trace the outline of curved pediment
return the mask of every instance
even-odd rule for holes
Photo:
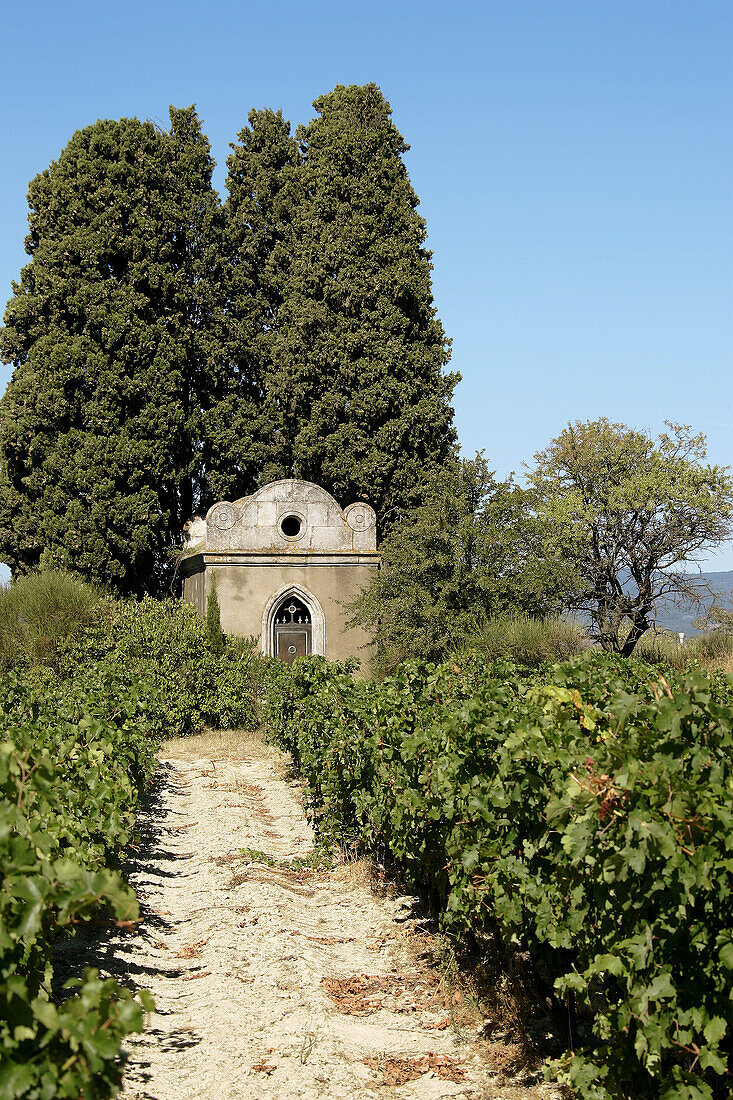
[[[206,518],[206,548],[209,552],[226,550],[277,554],[290,553],[317,553],[376,552],[376,515],[370,505],[360,502],[353,503],[343,510],[331,494],[317,484],[296,479],[285,479],[268,484],[250,496],[232,502],[220,501],[210,509]]]

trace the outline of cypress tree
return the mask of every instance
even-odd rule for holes
[[[194,107],[170,110],[171,128],[168,142],[173,178],[172,195],[173,259],[171,304],[165,303],[164,310],[173,310],[179,347],[178,366],[184,431],[180,441],[180,455],[188,464],[167,508],[171,519],[170,538],[178,547],[183,524],[197,511],[204,511],[218,498],[215,469],[220,458],[217,441],[212,439],[207,425],[212,412],[229,386],[230,366],[225,356],[227,316],[227,275],[224,246],[224,215],[218,194],[212,187],[212,174],[215,163]]]
[[[338,88],[314,102],[319,116],[293,136],[280,111],[253,111],[228,161],[229,196],[224,214],[211,184],[213,161],[194,108],[171,110],[169,132],[133,119],[99,122],[75,134],[56,162],[29,185],[29,262],[14,289],[0,336],[2,358],[16,367],[0,406],[0,555],[19,574],[41,564],[72,569],[121,593],[163,592],[171,576],[170,554],[185,520],[217,498],[245,493],[276,477],[293,476],[317,480],[343,501],[363,497],[377,506],[383,528],[423,497],[423,487],[453,453],[455,441],[450,400],[457,376],[443,374],[449,348],[433,304],[425,227],[402,157],[407,147],[392,122],[390,108],[376,86]]]
[[[303,477],[320,483],[342,501],[365,498],[377,508],[383,528],[420,499],[421,487],[453,452],[456,438],[450,401],[458,376],[441,371],[449,359],[448,343],[434,306],[431,283],[431,253],[425,248],[426,228],[402,158],[408,147],[391,120],[391,110],[376,84],[340,87],[313,102],[319,116],[297,133],[304,159],[301,171],[304,192],[292,211],[291,256],[283,273],[277,323],[270,338],[271,364],[265,378],[266,403],[273,436],[278,440],[279,476]]]
[[[292,220],[303,195],[300,150],[281,111],[251,110],[248,125],[242,129],[228,159],[225,247],[226,251],[228,304],[225,354],[229,380],[207,423],[213,456],[210,477],[217,496],[239,495],[283,475],[282,441],[276,429],[276,410],[272,406],[268,382],[272,369],[272,353],[292,251]]]
[[[207,597],[206,614],[206,636],[210,651],[215,657],[219,657],[223,654],[225,646],[223,632],[221,626],[220,609],[217,588],[215,571],[212,575]]]
[[[171,571],[168,550],[177,540],[183,522],[208,494],[201,434],[203,410],[217,398],[217,318],[221,311],[221,280],[214,269],[222,214],[210,181],[213,162],[194,109],[172,110],[169,133],[139,120],[100,121],[76,133],[54,163],[31,182],[28,194],[30,209],[26,250],[31,258],[13,289],[0,339],[3,361],[15,364],[13,376],[0,405],[0,554],[17,575],[43,563],[72,569],[123,594],[164,591]]]

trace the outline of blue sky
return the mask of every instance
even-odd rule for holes
[[[101,117],[137,116],[166,122],[168,105],[197,104],[218,163],[215,182],[223,190],[227,149],[253,106],[281,107],[294,124],[312,117],[312,100],[338,83],[378,82],[392,105],[395,122],[412,147],[406,159],[434,252],[434,290],[439,313],[453,344],[453,367],[464,375],[454,402],[464,452],[482,448],[499,474],[518,471],[572,419],[607,417],[657,432],[668,419],[689,423],[708,436],[710,458],[721,464],[733,463],[733,346],[731,257],[733,253],[732,4],[727,0],[486,1],[482,3],[382,2],[256,4],[231,0],[132,0],[124,5],[60,0],[1,0],[0,106],[3,171],[0,192],[0,299],[6,300],[24,259],[27,181],[56,156],[74,130]],[[733,569],[733,546],[709,560],[709,568]],[[11,372],[0,366],[0,391]]]

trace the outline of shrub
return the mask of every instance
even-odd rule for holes
[[[728,667],[733,659],[733,631],[721,628],[708,631],[691,639],[686,648],[700,663],[712,668]]]
[[[25,575],[8,585],[0,588],[0,671],[6,670],[17,664],[54,663],[59,647],[98,617],[104,596],[101,591],[69,573],[58,571],[48,571]]]
[[[690,644],[682,646],[675,635],[669,631],[654,631],[647,632],[637,644],[635,651],[635,657],[650,664],[667,668],[672,668],[678,671],[684,671],[691,666],[691,653]]]
[[[170,599],[162,601],[147,596],[140,601],[110,602],[103,617],[81,637],[73,638],[65,650],[62,668],[65,675],[73,676],[77,667],[86,661],[104,659],[125,668],[133,668],[152,679],[165,701],[169,736],[192,734],[207,725],[216,728],[254,728],[259,722],[259,697],[262,691],[265,663],[251,641],[222,637],[223,652],[217,657],[212,653],[207,622],[186,601]]]

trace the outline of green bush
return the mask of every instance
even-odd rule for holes
[[[98,589],[67,573],[56,570],[25,575],[8,585],[0,587],[0,673],[18,664],[53,663],[59,649],[66,641],[95,620],[99,613],[103,595]]]
[[[123,668],[133,669],[151,679],[165,699],[168,736],[192,734],[206,726],[217,728],[254,728],[259,722],[259,701],[265,674],[265,662],[251,641],[222,637],[223,652],[218,657],[212,651],[207,623],[191,605],[181,600],[160,601],[146,596],[142,601],[110,602],[103,617],[81,637],[77,636],[69,644],[63,658],[62,671],[71,677],[85,661],[104,659]]]
[[[529,952],[547,996],[554,999],[557,1020],[568,1020],[570,1050],[558,1070],[583,1100],[723,1097],[729,1094],[733,1008],[733,681],[723,676],[662,674],[651,665],[593,652],[568,663],[521,674],[506,661],[485,668],[408,663],[382,682],[353,681],[347,670],[318,661],[296,662],[273,693],[269,718],[273,737],[293,753],[306,778],[309,811],[322,837],[390,854],[411,878],[431,891],[449,928],[493,930],[508,952]]]
[[[224,637],[219,624],[215,594],[206,621],[184,600],[156,600],[148,596],[139,601],[116,601],[67,573],[50,571],[25,576],[0,590],[0,673],[13,668],[48,665],[72,681],[80,669],[101,660],[147,679],[162,693],[167,714],[167,735],[187,735],[207,726],[218,728],[254,728],[259,720],[259,702],[265,680],[267,663],[259,654],[253,641]]]

